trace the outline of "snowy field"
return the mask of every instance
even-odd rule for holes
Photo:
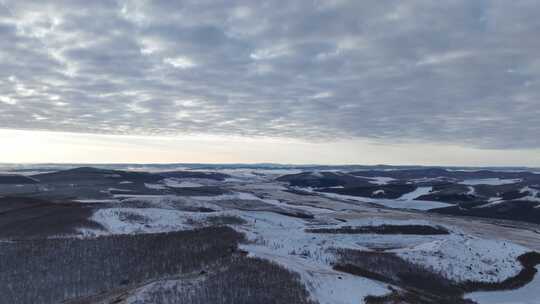
[[[464,180],[461,184],[473,186],[476,185],[501,185],[517,183],[523,181],[520,179],[508,179],[492,178],[489,178],[485,179],[476,179]]]
[[[332,193],[318,193],[321,195],[331,199],[345,200],[377,204],[389,208],[402,209],[427,210],[447,207],[452,205],[447,203],[432,201],[417,200],[413,199],[430,192],[426,191],[432,187],[419,187],[418,189],[397,199],[383,199],[363,197],[359,197]],[[315,192],[315,191],[309,188],[300,188],[301,190]]]
[[[290,204],[282,200],[263,198],[265,193],[234,192],[215,196],[181,198],[195,205],[204,205],[219,211],[210,213],[188,212],[174,209],[175,196],[149,196],[122,194],[117,196],[125,203],[134,199],[152,204],[156,208],[110,208],[97,210],[91,219],[105,227],[105,231],[95,230],[80,231],[82,236],[92,236],[110,234],[152,233],[192,229],[209,225],[208,216],[234,216],[245,220],[244,224],[231,226],[247,236],[248,242],[240,247],[251,255],[272,261],[300,275],[311,296],[322,304],[341,303],[354,303],[369,295],[382,295],[389,292],[385,284],[372,280],[336,271],[331,267],[336,260],[332,249],[344,248],[365,251],[387,248],[407,261],[444,274],[449,279],[459,282],[470,280],[485,282],[499,282],[515,275],[522,269],[516,258],[528,249],[505,241],[483,239],[469,235],[457,227],[445,226],[451,233],[447,235],[392,235],[370,234],[323,234],[306,232],[306,229],[325,228],[338,228],[348,226],[411,225],[437,226],[429,220],[397,220],[380,217],[363,218],[354,212],[317,207],[312,205]],[[240,206],[242,202],[257,203],[276,208],[280,211],[301,211],[314,217],[306,219],[293,217],[270,211],[257,211],[241,210],[231,207],[231,201]],[[413,199],[430,191],[429,187],[419,189],[396,200],[366,200],[379,203],[383,201],[389,204],[427,204]],[[351,198],[342,196],[324,194],[326,200]],[[347,222],[339,221],[335,217],[347,217]],[[275,188],[265,186],[265,192]]]

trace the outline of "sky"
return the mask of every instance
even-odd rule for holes
[[[22,1],[0,0],[0,162],[251,162],[347,164],[515,165],[540,166],[540,4],[537,0],[375,1],[316,0],[306,1],[130,1]]]

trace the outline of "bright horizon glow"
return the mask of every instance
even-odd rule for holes
[[[536,167],[540,166],[540,150],[492,150],[463,147],[453,145],[417,143],[388,143],[354,139],[329,142],[309,142],[296,139],[272,138],[267,137],[253,138],[236,136],[190,135],[172,137],[150,136],[107,135],[59,132],[0,129],[0,139],[2,143],[0,163],[138,163],[265,163],[334,165],[347,164],[373,165],[380,164],[405,165],[466,166],[523,166]]]

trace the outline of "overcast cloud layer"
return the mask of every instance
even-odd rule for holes
[[[0,1],[0,128],[71,131],[112,134],[169,134],[201,133],[302,138],[312,140],[335,138],[366,138],[388,142],[401,141],[444,142],[484,148],[540,148],[540,4],[537,0],[525,1],[322,1],[34,1]]]

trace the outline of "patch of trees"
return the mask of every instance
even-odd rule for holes
[[[160,176],[170,178],[191,178],[210,179],[219,181],[223,181],[227,178],[230,178],[231,176],[227,174],[216,172],[191,171],[171,171],[169,172],[163,172],[159,173]]]
[[[537,271],[535,267],[540,263],[540,254],[535,252],[529,252],[518,257],[518,261],[522,264],[523,268],[517,275],[501,282],[493,283],[476,282],[470,281],[458,283],[448,279],[441,274],[431,269],[428,269],[405,260],[392,253],[376,252],[368,252],[349,249],[337,249],[335,251],[339,261],[334,265],[334,269],[401,287],[399,290],[390,288],[391,292],[383,296],[370,296],[365,299],[366,304],[410,303],[415,304],[467,304],[475,302],[463,298],[463,294],[478,291],[513,289],[521,287],[532,281]]]
[[[333,234],[394,234],[417,235],[444,235],[449,234],[449,231],[445,228],[441,226],[417,225],[392,225],[382,224],[384,225],[372,226],[359,226],[355,227],[351,226],[345,226],[337,228],[326,228],[306,229],[306,232],[312,233]]]
[[[538,271],[535,267],[540,264],[540,253],[536,252],[528,252],[518,257],[518,260],[521,264],[523,268],[516,276],[508,278],[504,281],[495,283],[475,282],[470,281],[460,284],[460,287],[466,292],[484,291],[505,290],[510,290],[520,288],[533,280]]]
[[[229,259],[237,249],[237,243],[243,239],[243,235],[227,227],[211,227],[198,230],[156,234],[123,235],[100,237],[92,239],[45,239],[0,243],[0,303],[22,304],[27,303],[58,303],[68,299],[88,296],[124,286],[136,285],[165,276],[196,271]]]
[[[341,188],[321,188],[316,191],[346,195],[364,197],[371,197],[392,199],[396,199],[407,193],[413,192],[417,188],[415,185],[407,184],[388,184],[390,185],[370,186],[351,187]],[[376,192],[378,191],[385,191],[383,192]]]
[[[0,184],[4,184],[13,185],[18,184],[16,185],[31,184],[36,184],[37,182],[36,180],[25,176],[19,175],[0,175]]]
[[[201,278],[187,282],[180,280],[173,283],[162,284],[158,283],[149,288],[145,288],[145,293],[131,304],[144,304],[148,303],[159,304],[174,304],[178,303],[193,304],[281,304],[285,303],[306,304],[316,304],[309,299],[309,295],[302,283],[298,274],[293,273],[271,262],[259,259],[238,256],[232,260],[230,264]]]
[[[90,220],[89,219],[93,212],[95,205],[91,204],[69,203],[71,202],[56,203],[42,199],[26,197],[5,197],[0,199],[0,239],[24,239],[54,237],[64,235],[73,235],[79,228],[98,229],[102,229],[101,225]]]
[[[509,201],[503,202],[490,206],[479,208],[473,208],[479,204],[460,204],[457,206],[453,206],[428,210],[431,212],[460,216],[472,216],[497,219],[529,222],[531,223],[540,224],[540,211],[539,202],[514,200],[515,201]]]
[[[207,218],[207,220],[210,224],[215,226],[230,225],[242,225],[248,223],[244,219],[238,216],[232,215],[220,215],[216,216],[211,216]]]
[[[409,289],[416,289],[447,296],[461,295],[461,290],[455,286],[453,282],[448,280],[441,274],[405,260],[392,253],[359,251],[350,249],[337,249],[338,263],[333,267],[337,270],[342,271],[376,280]]]

